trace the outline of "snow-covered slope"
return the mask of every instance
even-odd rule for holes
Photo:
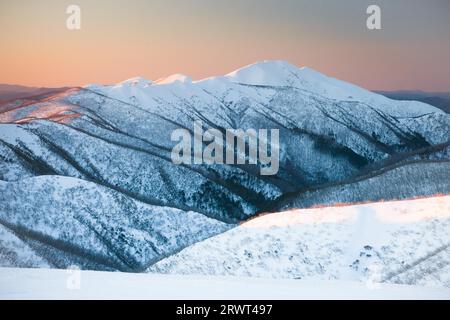
[[[361,205],[294,210],[264,215],[253,219],[236,228],[198,243],[150,267],[149,272],[177,274],[196,274],[222,276],[247,276],[267,278],[281,278],[315,280],[359,280],[374,285],[379,282],[450,287],[450,196],[414,200],[365,204]]]
[[[165,275],[137,274],[110,272],[82,271],[79,275],[79,288],[74,286],[75,270],[26,269],[0,268],[0,299],[161,299],[188,300],[196,299],[205,300],[231,300],[326,299],[450,299],[450,289],[384,284],[374,287],[355,282],[329,281],[282,280],[222,277],[175,276]],[[210,310],[209,316],[217,312]]]
[[[56,176],[41,176],[8,183],[0,183],[0,261],[3,266],[28,266],[65,268],[74,264],[87,269],[134,271],[141,271],[160,259],[196,242],[229,229],[231,226],[195,212],[185,212],[174,208],[153,206],[142,203],[113,190],[75,178]]]

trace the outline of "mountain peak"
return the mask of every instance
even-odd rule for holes
[[[291,63],[285,60],[261,60],[263,61],[258,61],[245,66],[238,69],[231,73],[247,69],[256,69],[254,68],[263,69],[269,71],[273,71],[273,69],[284,69],[288,68],[293,69],[298,69],[298,67]]]
[[[297,73],[301,69],[286,61],[280,60],[266,60],[254,63],[234,71],[224,76],[233,82],[254,85],[270,85],[274,86],[287,85],[286,80],[293,74]]]
[[[192,83],[192,78],[189,77],[189,76],[182,74],[178,73],[168,76],[169,77],[159,79],[155,81],[155,84],[169,84],[177,82],[184,83]]]
[[[144,78],[145,77],[137,76],[139,77],[134,77],[123,81],[118,84],[118,85],[127,86],[145,87],[151,85],[152,83],[152,81]]]

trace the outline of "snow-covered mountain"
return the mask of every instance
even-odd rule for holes
[[[264,61],[243,68],[226,75],[194,81],[187,76],[178,74],[154,81],[138,77],[112,85],[90,85],[80,88],[72,88],[56,95],[10,102],[0,106],[0,254],[2,265],[46,265],[61,267],[76,263],[88,268],[130,270],[139,271],[197,241],[216,235],[261,212],[342,202],[354,202],[407,198],[450,193],[450,115],[424,103],[409,101],[395,101],[350,84],[326,76],[308,68],[299,68],[283,61]],[[175,144],[171,139],[172,130],[182,128],[192,131],[194,120],[201,120],[205,129],[280,129],[280,170],[275,176],[261,176],[259,165],[174,165],[169,155]]]

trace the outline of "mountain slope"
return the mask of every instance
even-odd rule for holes
[[[423,102],[434,106],[442,110],[447,113],[450,113],[450,93],[446,92],[434,92],[412,91],[375,91],[375,92],[383,95],[391,99],[398,100],[414,100]]]
[[[294,210],[264,215],[251,220],[232,230],[198,243],[176,254],[157,263],[149,268],[150,272],[177,274],[196,274],[222,276],[249,276],[267,278],[284,278],[310,280],[354,280],[377,283],[381,282],[450,287],[450,236],[448,232],[450,225],[450,196],[413,200],[349,206]]]
[[[60,268],[66,268],[74,264],[89,269],[133,271],[142,271],[151,264],[195,242],[227,230],[230,226],[194,212],[186,212],[171,208],[146,205],[115,191],[78,179],[55,176],[42,176],[9,183],[1,183],[0,188],[0,260],[3,265],[28,266],[50,266]]]

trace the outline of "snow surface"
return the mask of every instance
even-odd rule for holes
[[[297,278],[309,280],[336,280],[372,282],[386,282],[450,287],[450,195],[423,199],[357,205],[294,210],[264,215],[253,219],[231,230],[193,245],[172,256],[162,260],[150,267],[148,271],[175,274],[196,274],[220,276],[248,276],[266,278]]]
[[[316,281],[260,279],[224,277],[180,276],[81,271],[79,289],[71,285],[74,274],[74,270],[38,269],[0,268],[0,299],[159,299],[173,299],[177,300],[196,299],[208,300],[223,299],[244,300],[253,299],[269,300],[284,299],[450,299],[450,289],[436,288],[428,288],[413,286],[385,284],[373,287],[361,283],[346,281]]]

